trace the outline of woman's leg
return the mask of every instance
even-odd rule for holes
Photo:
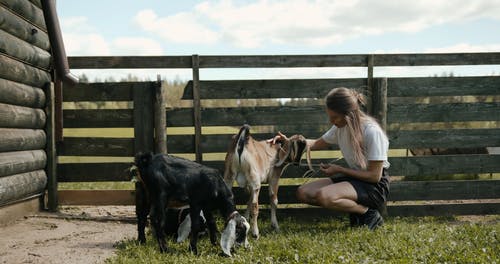
[[[319,206],[320,204],[316,201],[316,197],[318,192],[321,188],[332,184],[332,182],[330,178],[323,178],[325,179],[320,179],[315,181],[306,183],[300,186],[298,189],[296,194],[299,201],[312,205],[315,205]]]
[[[357,193],[352,184],[346,181],[336,183],[324,186],[320,188],[317,191],[315,200],[319,206],[339,211],[351,213],[364,214],[369,208],[357,203]]]

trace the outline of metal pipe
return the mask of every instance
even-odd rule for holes
[[[61,33],[59,21],[57,16],[55,0],[42,0],[42,7],[46,25],[51,45],[52,53],[54,60],[55,67],[56,73],[63,82],[70,85],[78,83],[78,78],[70,73],[69,66]]]

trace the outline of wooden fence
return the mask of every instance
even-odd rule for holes
[[[329,127],[321,100],[332,87],[365,88],[370,97],[368,111],[379,119],[387,129],[391,150],[446,148],[473,148],[500,147],[500,130],[498,124],[500,120],[500,76],[373,78],[373,67],[383,66],[487,65],[500,64],[500,53],[469,53],[461,54],[328,55],[260,56],[196,56],[138,57],[69,57],[71,69],[162,68],[192,68],[193,78],[184,90],[183,99],[192,101],[193,108],[170,108],[166,110],[167,148],[170,154],[192,154],[196,160],[223,171],[223,154],[232,135],[216,127],[233,127],[234,133],[244,122],[255,128],[254,136],[259,139],[269,138],[278,130],[291,134],[300,133],[309,138],[319,137]],[[426,180],[429,175],[443,176],[457,174],[491,174],[500,172],[500,154],[459,154],[420,156],[394,154],[389,157],[391,175],[400,180],[392,181],[388,214],[393,215],[500,214],[500,181],[489,176],[468,180]],[[137,150],[153,149],[155,117],[154,105],[158,105],[154,95],[162,85],[157,82],[134,83],[91,83],[64,90],[64,100],[69,102],[88,101],[134,101],[134,109],[88,109],[64,110],[64,128],[134,128],[136,138],[82,137],[65,137],[58,150],[59,156],[87,156],[132,157]],[[301,67],[367,67],[367,78],[351,78],[248,80],[199,80],[199,68],[270,68],[274,67],[286,68]],[[105,162],[101,163],[63,163],[58,165],[58,181],[63,182],[100,181],[127,181],[131,178],[125,171],[131,162]],[[298,182],[304,181],[300,176],[305,171],[304,167],[294,167],[286,172],[278,194],[279,203],[289,205],[279,210],[282,215],[325,215],[333,213],[320,208],[297,206],[298,202],[295,197]],[[60,191],[61,204],[134,204],[134,191]],[[304,100],[305,106],[286,103],[257,106],[241,104],[221,105],[228,99],[277,99],[282,98]],[[234,188],[237,204],[245,204],[245,196],[241,189]],[[190,128],[191,133],[171,134],[167,131],[176,128]],[[262,190],[260,199],[262,203],[268,203],[267,190]],[[316,159],[312,162],[329,162],[334,156]],[[204,100],[226,100],[208,106]],[[337,155],[334,148],[326,155]],[[156,131],[165,131],[157,126]]]

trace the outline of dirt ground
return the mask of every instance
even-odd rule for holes
[[[136,226],[134,222],[135,206],[106,206],[104,207],[63,207],[60,212],[55,214],[47,213],[39,213],[27,217],[7,226],[0,227],[0,263],[69,263],[73,264],[86,263],[102,263],[114,254],[116,244],[125,239],[136,239]]]

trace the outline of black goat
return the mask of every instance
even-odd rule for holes
[[[165,252],[167,248],[165,240],[166,215],[165,211],[169,204],[184,205],[189,205],[191,222],[190,250],[197,255],[197,242],[200,229],[200,213],[202,209],[206,219],[211,243],[215,246],[217,229],[212,210],[219,210],[226,221],[225,228],[221,236],[221,246],[224,254],[231,256],[231,250],[235,244],[248,246],[247,236],[249,225],[246,219],[237,212],[233,199],[233,194],[224,182],[218,170],[211,168],[189,160],[165,154],[140,153],[135,156],[135,164],[138,169],[138,175],[144,186],[151,205],[151,221],[161,252]],[[137,212],[139,241],[145,242],[144,230],[149,209],[146,205],[143,211]]]

